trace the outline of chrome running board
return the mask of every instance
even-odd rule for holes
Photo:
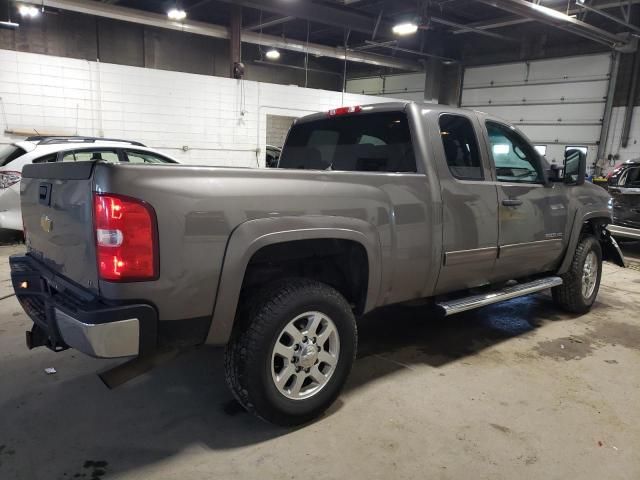
[[[553,276],[519,284],[499,290],[493,291],[489,293],[470,296],[448,301],[439,302],[435,304],[443,309],[446,316],[485,306],[518,297],[523,296],[561,285],[563,282],[561,278],[557,276]]]

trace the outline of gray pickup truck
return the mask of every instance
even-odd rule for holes
[[[46,346],[56,351],[72,348],[100,358],[131,357],[132,369],[166,350],[205,344],[226,346],[225,367],[227,383],[242,406],[264,419],[282,425],[302,424],[321,414],[338,397],[354,361],[357,345],[357,318],[377,307],[420,299],[432,304],[434,314],[448,315],[550,288],[559,307],[578,313],[589,311],[598,293],[603,258],[625,265],[622,255],[605,228],[612,220],[610,197],[604,189],[585,182],[585,157],[578,152],[566,159],[563,168],[551,168],[516,128],[486,114],[441,106],[402,102],[342,108],[300,119],[291,127],[277,169],[251,169],[169,165],[133,165],[84,162],[25,166],[20,194],[28,253],[10,258],[15,295],[35,324],[27,336],[28,347]]]

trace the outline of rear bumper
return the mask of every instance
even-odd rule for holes
[[[622,238],[628,238],[633,239],[640,240],[640,229],[615,225],[608,225],[608,229],[610,233],[614,236]]]
[[[93,357],[104,358],[113,358],[133,356],[144,356],[156,350],[158,324],[156,310],[149,304],[120,304],[100,298],[96,294],[73,283],[49,269],[40,262],[28,255],[10,257],[11,277],[17,299],[34,323],[33,329],[27,333],[27,344],[29,348],[45,346],[57,352],[71,347]]]

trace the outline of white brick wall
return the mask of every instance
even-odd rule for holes
[[[342,92],[337,92],[246,81],[242,82],[232,79],[118,65],[4,50],[0,50],[0,143],[9,143],[22,138],[5,133],[5,130],[25,130],[134,139],[166,152],[182,162],[213,165],[248,166],[265,165],[263,152],[266,142],[266,115],[300,116],[319,111],[324,111],[342,105]],[[385,102],[391,99],[346,93],[344,97],[344,105]]]

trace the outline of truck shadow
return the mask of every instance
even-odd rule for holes
[[[295,435],[297,431],[272,426],[249,415],[235,402],[225,385],[222,365],[223,353],[220,349],[200,348],[185,353],[169,363],[112,391],[108,391],[94,373],[112,363],[89,359],[68,351],[58,355],[48,352],[26,352],[4,359],[2,369],[6,384],[8,375],[29,379],[27,386],[0,395],[0,445],[9,445],[16,455],[0,461],[0,478],[21,478],[18,472],[32,472],[24,478],[72,478],[85,472],[87,464],[107,473],[105,477],[159,463],[177,455],[186,449],[203,447],[213,452],[257,445],[284,435]],[[375,311],[361,320],[359,355],[347,386],[348,395],[356,394],[360,386],[412,364],[424,364],[437,368],[448,363],[472,356],[497,343],[527,334],[547,321],[564,318],[553,306],[549,297],[537,295],[442,319],[430,308],[390,307]],[[54,376],[44,376],[42,368],[51,361],[60,371]],[[335,414],[342,406],[339,399],[320,422]]]

